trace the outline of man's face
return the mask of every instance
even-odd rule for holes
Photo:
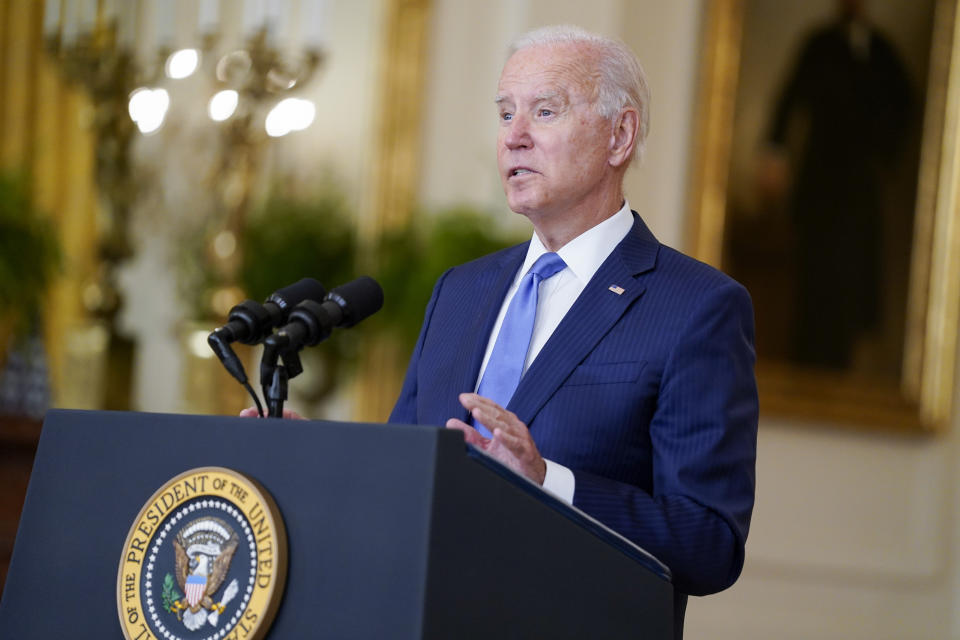
[[[594,92],[590,80],[591,51],[582,45],[533,46],[517,52],[507,62],[500,77],[497,100],[500,123],[498,138],[498,165],[508,204],[513,211],[535,218],[546,215],[573,215],[599,205],[610,186],[613,172],[608,161],[613,132],[612,124],[595,112],[592,105]]]

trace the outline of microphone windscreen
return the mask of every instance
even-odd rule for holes
[[[319,302],[323,301],[326,291],[322,284],[313,278],[303,278],[297,282],[280,289],[268,297],[267,302],[272,302],[285,311],[291,309],[300,303],[306,300],[313,300]]]
[[[383,291],[380,285],[372,278],[368,276],[363,276],[349,283],[333,288],[326,298],[333,301],[343,310],[343,318],[338,326],[346,328],[354,325],[378,311],[383,305]]]

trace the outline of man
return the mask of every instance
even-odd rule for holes
[[[677,594],[675,612],[680,629],[687,594],[708,594],[728,587],[739,576],[753,502],[757,415],[751,303],[745,289],[725,275],[658,243],[623,197],[622,182],[629,163],[641,150],[647,133],[649,96],[641,67],[626,46],[574,28],[550,27],[521,36],[503,70],[496,100],[499,112],[498,166],[510,209],[529,218],[535,230],[530,242],[451,269],[437,281],[391,423],[445,424],[464,433],[465,440],[613,528],[659,558],[672,569]],[[535,319],[529,337],[516,341],[517,312],[522,307]],[[535,276],[526,273],[547,261],[553,266]],[[523,297],[534,297],[535,313],[530,312]],[[520,350],[520,362],[507,362]]]
[[[767,137],[769,147],[761,160],[761,187],[774,203],[786,195],[786,206],[795,230],[797,270],[794,297],[796,323],[792,330],[789,359],[802,365],[843,371],[857,365],[857,353],[883,332],[884,262],[884,219],[889,216],[889,202],[896,199],[896,185],[905,183],[902,177],[917,170],[904,160],[911,117],[911,83],[896,45],[871,23],[862,0],[839,0],[833,21],[818,27],[803,40],[799,54],[775,104]],[[887,250],[887,257],[899,250],[908,255],[909,233],[895,250]],[[792,186],[787,193],[791,175],[789,147],[796,149]]]

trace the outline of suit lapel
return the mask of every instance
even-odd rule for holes
[[[547,342],[522,379],[508,407],[526,424],[530,424],[538,412],[575,368],[595,347],[626,311],[644,293],[645,287],[637,276],[654,268],[659,244],[635,212],[634,224],[630,232],[603,263]],[[624,289],[619,293],[612,291],[611,286]]]
[[[441,410],[439,415],[467,420],[468,414],[457,399],[460,393],[474,391],[479,371],[491,332],[507,292],[526,255],[528,242],[504,252],[499,260],[491,264],[476,277],[475,297],[472,301],[472,307],[476,313],[464,308],[462,317],[456,320],[469,323],[459,349],[452,351],[466,358],[465,366],[459,366],[455,362],[451,368],[453,375],[447,376],[448,388],[439,396],[447,404]]]

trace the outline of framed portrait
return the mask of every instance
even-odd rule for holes
[[[695,256],[726,271],[748,288],[754,301],[761,411],[826,422],[915,431],[935,431],[949,421],[960,314],[960,25],[956,0],[714,0],[707,2],[690,205],[690,244]]]

